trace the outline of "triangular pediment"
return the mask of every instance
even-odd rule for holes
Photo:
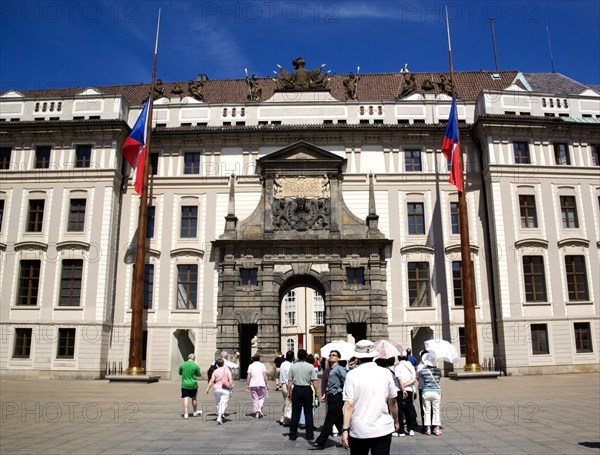
[[[0,96],[2,98],[24,98],[24,95],[20,92],[13,90],[11,90],[4,93]]]
[[[257,167],[260,173],[273,172],[296,169],[300,171],[312,170],[318,172],[328,171],[329,172],[343,172],[343,168],[346,163],[346,159],[336,154],[323,149],[313,144],[303,141],[299,141],[277,151],[263,157],[257,160]]]
[[[332,160],[343,161],[345,159],[336,154],[328,151],[306,141],[299,141],[284,148],[265,156],[257,161],[278,160]]]

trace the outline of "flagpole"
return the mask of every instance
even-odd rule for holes
[[[471,253],[469,227],[466,197],[466,187],[463,179],[462,185],[463,191],[458,190],[458,210],[459,226],[461,245],[461,269],[462,291],[466,352],[466,356],[465,371],[481,371],[481,366],[479,360],[476,317],[475,312],[475,295],[473,273],[473,264],[471,258]],[[450,80],[454,103],[456,95],[454,80],[454,74],[447,6],[445,8],[447,32],[450,76]],[[452,166],[458,166],[463,170],[462,153],[458,153],[458,163],[452,162]],[[461,178],[463,178],[464,172],[461,172]]]
[[[133,286],[130,341],[128,367],[126,371],[127,375],[145,375],[145,370],[142,366],[143,314],[146,250],[148,199],[149,191],[148,187],[151,162],[150,156],[151,138],[153,115],[153,100],[156,81],[156,74],[158,43],[160,22],[160,10],[159,8],[154,54],[152,76],[149,99],[148,113],[143,170],[142,187],[140,196],[134,272]]]

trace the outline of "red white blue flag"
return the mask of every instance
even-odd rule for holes
[[[450,166],[450,175],[449,182],[455,185],[459,191],[463,192],[463,179],[461,161],[461,156],[456,109],[456,100],[453,96],[452,104],[446,130],[442,146],[442,151]]]
[[[135,192],[141,194],[143,183],[143,178],[146,154],[146,144],[148,113],[150,98],[148,98],[129,136],[125,141],[122,147],[122,152],[125,158],[132,167],[132,173],[131,177],[134,183]]]

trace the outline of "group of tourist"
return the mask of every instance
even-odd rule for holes
[[[374,343],[363,339],[356,344],[354,354],[348,363],[342,359],[339,351],[331,350],[322,378],[320,393],[317,393],[317,370],[314,366],[315,359],[303,349],[299,349],[296,360],[292,351],[279,355],[275,365],[277,374],[276,389],[282,393],[283,403],[279,424],[289,428],[287,435],[290,440],[298,439],[298,429],[305,428],[305,437],[314,450],[324,450],[329,437],[339,432],[341,439],[336,445],[350,450],[350,454],[389,454],[393,435],[401,437],[414,435],[418,429],[417,418],[414,402],[418,391],[424,434],[441,436],[440,413],[441,389],[440,385],[441,371],[436,366],[436,357],[431,353],[421,350],[421,362],[417,364],[409,349],[405,350],[399,358],[379,359]],[[238,364],[228,361],[227,353],[223,352],[215,364],[206,389],[206,394],[213,386],[218,424],[222,424],[226,408],[233,389],[232,369],[239,368]],[[264,416],[262,411],[266,395],[269,389],[266,366],[260,361],[260,354],[255,354],[247,371],[247,389],[251,395],[253,406],[252,416],[258,419]],[[197,409],[196,394],[193,387],[201,373],[191,353],[189,359],[179,368],[182,378],[183,418],[189,418],[188,404],[191,397],[194,417],[202,414]],[[315,440],[313,414],[318,402],[327,404],[326,416],[319,436]]]

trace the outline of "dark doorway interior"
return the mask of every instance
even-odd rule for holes
[[[251,351],[251,342],[253,338],[257,335],[258,331],[258,324],[240,324],[240,344],[239,342],[240,350],[240,379],[247,379],[247,371],[248,367],[251,362],[251,358],[253,353]]]
[[[367,324],[363,322],[359,323],[347,323],[347,332],[353,336],[355,343],[359,341],[367,338]]]

